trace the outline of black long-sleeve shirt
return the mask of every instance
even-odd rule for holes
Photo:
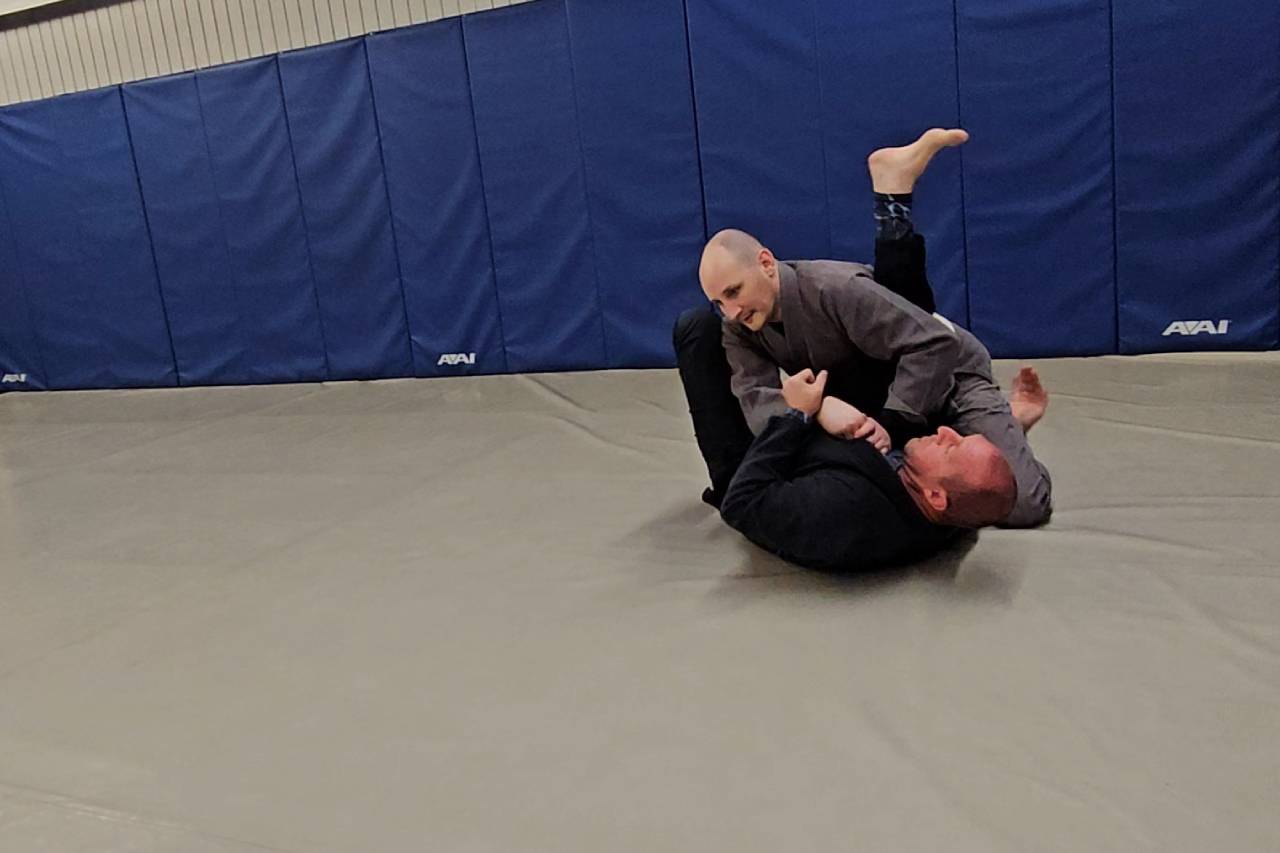
[[[885,458],[867,442],[833,439],[797,413],[773,416],[754,443],[733,479],[720,507],[723,520],[762,548],[799,565],[822,570],[858,570],[914,560],[940,549],[957,533],[956,529],[931,523],[924,517]]]

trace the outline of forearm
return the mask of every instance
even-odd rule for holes
[[[902,412],[894,409],[884,408],[876,419],[888,433],[895,448],[901,448],[911,439],[925,436],[933,433],[933,428],[930,422],[909,417]]]
[[[734,331],[726,329],[722,340],[731,373],[730,385],[732,392],[739,402],[748,425],[754,435],[761,435],[772,417],[786,413],[788,407],[782,396],[778,365]]]
[[[772,418],[785,415],[789,408],[783,397],[780,389],[767,386],[754,386],[735,391],[747,423],[753,434],[759,436],[764,432]]]

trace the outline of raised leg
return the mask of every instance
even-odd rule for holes
[[[712,486],[703,496],[704,500],[717,507],[754,438],[730,385],[731,371],[723,348],[721,320],[710,308],[695,308],[684,312],[674,325],[673,340],[679,373],[686,394],[697,443],[708,470]]]
[[[878,283],[929,312],[936,311],[936,301],[927,277],[925,240],[915,231],[912,220],[912,192],[917,181],[935,155],[944,148],[963,144],[969,137],[964,130],[935,128],[927,131],[908,146],[878,149],[867,158],[874,196],[874,213],[876,221],[875,276]]]

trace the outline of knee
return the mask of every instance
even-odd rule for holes
[[[719,343],[721,332],[721,320],[708,305],[684,310],[676,321],[673,330],[673,345],[677,353],[709,335]]]

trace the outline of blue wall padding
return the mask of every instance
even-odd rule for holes
[[[600,307],[596,264],[585,185],[565,8],[558,2],[525,4],[463,18],[478,141],[492,235],[494,261],[509,368],[516,372],[597,368],[609,363]]]
[[[952,0],[897,0],[891,3],[850,3],[845,0],[816,0],[816,47],[819,63],[826,167],[833,257],[870,262],[874,253],[874,234],[866,154],[880,147],[902,145],[930,126],[955,126],[959,123]],[[929,271],[940,312],[963,325],[969,325],[963,236],[962,151],[947,151],[935,159],[916,187],[913,216],[920,231],[927,235]]]
[[[324,333],[331,379],[375,378],[414,375],[404,302],[363,39],[280,55],[280,72]]]
[[[766,0],[687,0],[688,24],[708,229],[713,232],[730,226],[755,234],[781,258],[827,258],[832,250],[824,151],[814,0],[783,4]]]
[[[650,0],[538,0],[232,65],[0,109],[0,379],[0,390],[186,385],[671,366],[670,323],[683,308],[703,301],[695,274],[705,236],[730,225],[756,233],[780,257],[874,260],[868,153],[905,143],[930,126],[964,125],[973,135],[967,147],[941,153],[916,187],[915,220],[929,242],[929,269],[941,312],[971,328],[998,357],[1280,348],[1280,5],[1238,0],[1207,6],[1122,0]]]
[[[224,381],[288,381],[327,379],[324,335],[299,196],[298,185],[275,56],[195,73],[231,269],[231,281],[241,308],[241,322],[234,339],[243,354],[243,372]]]
[[[667,366],[671,360],[670,330],[654,322],[654,316],[673,317],[704,300],[697,286],[697,268],[705,235],[682,0],[651,0],[640,5],[629,0],[571,0],[567,3],[574,76],[603,317],[610,367]]]
[[[20,277],[41,349],[45,383],[52,389],[165,386],[177,383],[175,368],[118,88],[110,88],[15,106],[0,113],[0,174]]]
[[[186,74],[124,85],[122,89],[144,199],[149,218],[155,258],[166,303],[179,372],[183,384],[211,384],[247,375],[237,342],[254,323],[253,317],[242,317],[240,292],[231,278],[231,267],[210,163],[194,74]]]
[[[1280,158],[1280,4],[1225,0],[1208,8],[1192,4],[1116,3],[1114,14],[1115,39],[1116,166],[1120,350],[1125,353],[1196,349],[1268,348],[1277,346],[1280,288]],[[1205,319],[1216,325],[1228,320],[1223,335],[1193,330]]]
[[[480,169],[460,21],[450,20],[368,36],[366,41],[411,334],[415,373],[420,376],[503,372],[507,370]],[[441,363],[442,355],[474,356],[474,365],[465,360]]]
[[[0,390],[43,390],[47,388],[42,361],[20,269],[18,263],[12,223],[8,214],[3,185],[0,181],[0,305],[5,306],[0,312],[0,374],[11,380],[0,384]]]
[[[123,86],[161,281],[169,308],[174,342],[184,385],[318,380],[326,378],[325,356],[274,58]]]
[[[1076,355],[1115,352],[1116,342],[1114,266],[1109,24],[1107,3],[1093,0],[957,0],[960,116],[973,138],[964,155],[966,229],[972,331],[998,356]]]

